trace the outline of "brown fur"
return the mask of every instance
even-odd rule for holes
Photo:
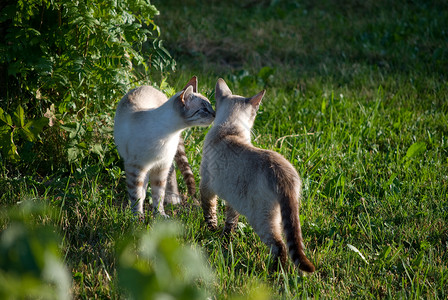
[[[181,172],[181,174],[182,174],[187,187],[188,193],[190,196],[194,198],[196,193],[196,185],[194,175],[192,171],[185,152],[185,148],[184,144],[183,139],[180,139],[177,150],[177,152],[174,158],[175,161],[177,166]]]

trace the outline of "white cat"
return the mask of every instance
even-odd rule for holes
[[[197,92],[197,78],[193,77],[182,90],[169,99],[163,93],[151,86],[141,86],[130,91],[121,99],[116,110],[114,130],[114,139],[120,155],[124,161],[127,187],[132,209],[135,214],[143,215],[143,204],[145,199],[148,181],[150,181],[154,211],[166,217],[163,204],[165,199],[177,202],[177,182],[173,182],[176,178],[172,165],[178,147],[183,150],[183,143],[180,137],[182,131],[188,127],[197,126],[209,126],[214,119],[215,113],[208,99]],[[166,191],[167,179],[171,168],[171,173],[169,177],[170,181],[168,185],[171,190]],[[179,163],[182,157],[178,157]]]
[[[301,180],[295,169],[286,159],[276,152],[257,148],[251,144],[250,131],[253,125],[257,110],[264,95],[265,90],[250,98],[233,95],[224,80],[219,79],[216,85],[215,93],[216,105],[216,116],[214,124],[207,134],[204,143],[201,170],[200,194],[205,220],[211,229],[216,229],[217,225],[216,206],[218,196],[226,201],[226,221],[224,232],[228,233],[234,229],[238,222],[239,213],[244,214],[251,225],[262,241],[272,248],[273,254],[277,256],[282,264],[286,263],[287,257],[286,247],[282,237],[282,222],[291,258],[302,271],[313,272],[315,268],[305,255],[299,216],[299,199],[301,195]]]

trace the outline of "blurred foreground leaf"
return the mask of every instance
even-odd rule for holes
[[[70,299],[69,291],[71,284],[71,279],[67,269],[61,260],[59,246],[61,241],[54,229],[48,226],[33,226],[27,221],[31,214],[40,211],[21,205],[20,209],[16,209],[7,215],[13,221],[1,232],[0,239],[0,299],[27,299],[32,298],[55,299]]]
[[[201,286],[206,286],[212,282],[213,275],[204,257],[196,250],[190,247],[181,245],[177,238],[181,233],[180,225],[170,222],[163,222],[155,225],[151,232],[143,233],[138,239],[137,244],[129,241],[124,243],[119,252],[119,259],[118,274],[120,286],[127,291],[132,299],[207,299],[207,294]]]

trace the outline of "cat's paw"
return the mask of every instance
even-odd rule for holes
[[[217,220],[206,220],[206,222],[207,226],[210,231],[217,231],[218,227],[217,224]]]
[[[164,202],[167,203],[171,204],[176,205],[180,204],[182,200],[182,198],[179,194],[171,193],[170,194],[166,194],[165,197]]]
[[[170,218],[164,211],[154,210],[153,212],[153,216],[156,218],[162,219],[166,219],[165,220]]]
[[[164,213],[165,214],[160,214],[158,215],[161,219],[166,220],[170,219],[170,215],[169,217],[168,215]]]

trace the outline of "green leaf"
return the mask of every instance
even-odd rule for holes
[[[0,149],[1,149],[8,146],[10,143],[10,139],[9,139],[11,132],[11,127],[7,126],[9,125],[3,125],[5,126],[0,126]]]
[[[70,139],[74,139],[78,137],[82,136],[85,134],[85,130],[81,125],[79,122],[73,122],[69,123],[66,123],[60,127],[68,132],[69,132],[69,137]]]
[[[412,261],[412,267],[416,269],[422,268],[421,267],[423,262],[424,256],[424,251],[420,251],[420,252],[416,258]]]
[[[70,163],[76,161],[81,154],[82,151],[79,148],[75,147],[71,147],[67,149],[67,157]]]
[[[16,112],[14,112],[15,121],[15,125],[19,127],[23,127],[25,123],[25,116],[23,108],[19,105],[17,108]]]
[[[76,146],[81,149],[87,150],[88,148],[87,144],[85,142],[81,142]]]
[[[391,251],[391,247],[389,246],[385,247],[384,248],[380,255],[379,254],[379,259],[384,260],[387,258]]]
[[[104,153],[104,150],[102,145],[100,144],[94,144],[91,149],[92,152],[99,155],[101,157],[103,157]]]
[[[139,239],[138,248],[138,256],[135,250],[135,247],[130,241],[119,250],[118,271],[118,278],[119,284],[123,289],[128,291],[133,298],[138,299],[153,299],[160,295],[166,295],[167,299],[206,299],[206,293],[195,287],[195,283],[199,280],[204,284],[210,284],[213,276],[202,255],[192,248],[183,246],[179,243],[177,237],[181,232],[181,228],[177,223],[160,222],[155,224],[151,231],[142,234]]]
[[[424,142],[417,142],[413,144],[412,144],[407,151],[406,156],[406,158],[412,158],[417,156],[422,153],[426,151],[426,143]]]
[[[45,117],[43,117],[41,118],[35,119],[27,122],[24,128],[26,128],[32,133],[36,136],[40,133],[41,133],[44,127],[49,124],[49,119]]]
[[[20,127],[19,132],[24,136],[27,141],[33,142],[37,141],[39,133],[43,130],[43,127],[47,125],[49,121],[47,118],[43,117],[34,120],[28,121],[25,125]]]
[[[323,99],[321,103],[321,110],[322,114],[325,114],[326,108],[327,107],[326,103],[326,99]]]
[[[30,217],[30,212],[27,211],[27,204],[20,205],[19,209],[13,210],[8,214],[10,218],[15,219],[0,235],[0,276],[2,279],[0,282],[0,297],[6,294],[8,299],[70,299],[69,291],[71,287],[71,280],[70,275],[61,258],[59,247],[60,239],[55,233],[54,227],[32,226],[26,224],[26,218]],[[36,211],[36,207],[31,209]]]
[[[20,62],[13,62],[8,65],[8,75],[16,76],[19,72],[20,73],[25,70],[25,67],[24,67],[22,62],[18,61]]]
[[[259,71],[258,76],[258,77],[262,79],[264,83],[267,83],[274,73],[274,69],[270,67],[264,67]]]
[[[17,151],[17,147],[14,142],[14,131],[12,130],[6,131],[4,127],[3,126],[0,135],[1,139],[2,137],[1,147],[7,158],[8,159],[13,162],[17,162],[21,159]]]
[[[5,113],[3,109],[0,107],[0,120],[4,122],[5,124],[6,122]]]
[[[0,120],[4,122],[6,124],[12,127],[13,125],[13,123],[10,115],[5,112],[4,111],[1,107],[0,110]]]
[[[22,128],[20,128],[19,131],[25,138],[27,140],[31,142],[35,142],[37,140],[37,136],[28,129],[29,128],[24,127]]]

